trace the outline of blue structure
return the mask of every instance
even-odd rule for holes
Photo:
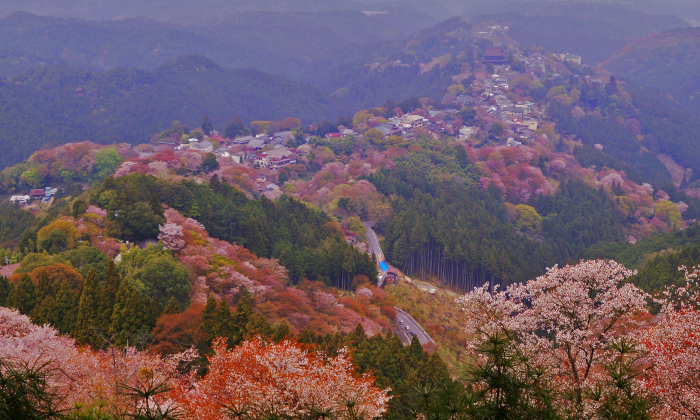
[[[380,268],[385,272],[390,268],[388,264],[384,261],[381,261],[379,264]]]

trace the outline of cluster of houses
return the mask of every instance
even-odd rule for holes
[[[440,129],[434,126],[431,127],[431,122],[426,118],[420,115],[406,114],[401,116],[396,116],[378,124],[373,127],[382,133],[386,137],[394,135],[400,136],[408,140],[416,139],[416,128],[422,128],[431,131],[436,131]]]
[[[29,203],[33,199],[37,199],[41,200],[45,203],[48,203],[51,199],[57,192],[57,188],[52,188],[48,187],[44,189],[32,189],[28,195],[14,195],[10,197],[10,202],[15,203],[22,205]]]
[[[158,147],[179,151],[189,150],[208,153],[213,153],[218,157],[231,159],[235,164],[247,164],[261,168],[278,169],[287,165],[297,164],[297,152],[295,148],[289,148],[284,146],[293,136],[293,131],[284,131],[269,135],[265,134],[241,136],[234,139],[226,139],[216,133],[202,139],[192,138],[183,144],[162,141],[158,143]]]

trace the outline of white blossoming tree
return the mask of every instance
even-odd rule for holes
[[[525,356],[530,366],[538,369],[554,382],[561,399],[559,406],[563,413],[574,417],[595,418],[594,414],[604,402],[587,396],[596,395],[600,387],[608,378],[606,369],[616,357],[610,347],[616,343],[620,325],[629,316],[645,309],[647,294],[625,280],[634,273],[613,261],[596,260],[549,269],[546,274],[523,284],[514,284],[501,291],[490,293],[488,284],[458,299],[458,303],[467,315],[466,331],[476,337],[467,345],[472,353],[479,344],[491,338],[509,336],[518,347],[517,352]]]
[[[651,367],[644,379],[644,386],[649,393],[658,397],[660,403],[658,409],[658,418],[671,419],[700,419],[700,293],[699,268],[689,271],[684,267],[679,268],[685,270],[686,286],[669,288],[664,292],[664,296],[657,300],[662,306],[659,323],[641,331],[641,341],[649,352],[648,357]]]
[[[184,248],[186,244],[184,239],[184,235],[182,226],[174,223],[167,223],[164,225],[159,225],[160,232],[158,236],[159,240],[163,241],[163,246],[166,248],[176,252]]]

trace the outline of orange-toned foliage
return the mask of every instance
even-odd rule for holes
[[[235,412],[246,411],[254,417],[262,414],[299,417],[319,412],[333,413],[332,417],[371,419],[378,417],[385,412],[389,401],[388,390],[381,390],[373,385],[374,379],[368,375],[357,376],[345,350],[341,350],[338,357],[327,357],[321,353],[309,354],[302,346],[291,341],[267,344],[258,338],[229,350],[220,339],[214,346],[215,355],[210,358],[209,372],[200,380],[185,404],[190,419],[225,419]]]

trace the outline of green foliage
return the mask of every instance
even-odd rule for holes
[[[88,205],[85,201],[81,200],[77,200],[73,203],[72,207],[72,211],[71,215],[72,215],[74,219],[78,219],[82,214],[84,214],[88,207]]]
[[[62,412],[58,407],[59,403],[59,397],[51,383],[53,372],[48,363],[24,363],[0,358],[0,419],[5,420],[17,419],[28,420],[39,420],[59,418]]]
[[[94,269],[97,274],[99,279],[103,279],[108,267],[108,258],[96,248],[91,246],[82,246],[75,249],[64,252],[56,256],[55,260],[72,266],[78,270],[84,278],[87,276],[90,269]]]
[[[542,232],[551,242],[558,262],[565,262],[578,259],[583,257],[585,249],[599,242],[616,242],[624,240],[624,231],[618,217],[614,202],[610,200],[602,189],[596,190],[579,181],[572,181],[562,185],[560,190],[554,195],[544,195],[539,197],[534,201],[533,206],[539,214],[543,216],[542,227]]]
[[[162,313],[164,315],[178,314],[182,312],[181,306],[174,296],[171,296],[167,304]]]
[[[111,324],[111,319],[121,280],[121,278],[115,267],[114,261],[110,259],[109,261],[100,293],[98,317],[99,317],[99,327],[104,331],[108,331]]]
[[[38,241],[37,232],[36,230],[30,228],[26,228],[23,233],[18,245],[19,250],[25,255],[37,252]],[[22,217],[23,213],[18,216]],[[12,222],[11,218],[8,222]]]
[[[216,170],[219,168],[219,164],[217,160],[216,155],[212,153],[207,153],[205,158],[201,166],[202,170],[206,173],[208,173]]]
[[[668,93],[675,100],[694,115],[700,108],[697,98],[692,94],[698,90],[698,81],[693,75],[697,74],[699,67],[699,53],[696,41],[698,30],[684,25],[677,25],[678,29],[669,30],[654,35],[616,54],[605,62],[605,69],[610,70],[621,77],[626,77],[645,86],[656,88]]]
[[[117,179],[107,178],[91,196],[91,200],[101,198],[108,190],[117,192],[109,204],[108,209],[125,208],[118,202],[136,203],[140,200],[147,200],[151,193],[155,193],[162,202],[196,219],[203,224],[211,236],[227,241],[240,243],[258,256],[268,258],[277,258],[289,271],[290,278],[295,282],[305,277],[314,280],[322,280],[335,286],[349,289],[354,275],[363,274],[376,283],[376,268],[369,255],[361,253],[348,243],[331,228],[333,224],[327,215],[299,201],[283,196],[273,203],[264,196],[257,200],[248,199],[241,191],[225,182],[212,182],[208,185],[187,181],[175,183],[149,176],[131,175]],[[159,299],[165,303],[171,295],[161,294]]]
[[[33,244],[31,252],[35,251],[36,241],[36,234],[33,230],[27,231],[30,228],[36,225],[38,221],[34,215],[27,211],[18,208],[10,204],[4,203],[0,205],[0,246],[16,245],[20,243],[19,250],[26,248],[29,244],[28,240],[32,240]],[[26,230],[28,234],[26,238],[23,236]],[[24,238],[24,243],[19,240]],[[0,261],[0,264],[4,264],[4,261]]]
[[[99,307],[97,284],[97,275],[93,269],[90,269],[84,282],[79,302],[76,322],[74,326],[73,336],[79,344],[86,344],[90,343],[95,344],[95,336],[93,330],[99,326],[99,320],[97,311]]]
[[[522,204],[516,205],[516,210],[519,216],[516,225],[519,230],[528,230],[534,232],[538,230],[541,224],[542,218],[532,206]]]
[[[205,115],[206,116],[203,116],[200,122],[200,126],[205,135],[209,136],[214,129],[214,125],[209,116]]]
[[[163,209],[151,200],[151,193],[143,188],[140,184],[121,180],[117,185],[113,198],[109,201],[107,217],[109,223],[107,231],[110,235],[133,241],[138,240],[156,238],[159,232],[158,226],[165,223],[162,213]],[[100,200],[92,196],[90,202]],[[107,181],[108,185],[112,185],[112,181]]]
[[[29,275],[27,274],[22,274],[19,282],[11,291],[7,299],[6,306],[16,309],[23,314],[30,315],[36,304],[36,288]]]
[[[682,287],[686,284],[684,273],[677,268],[681,266],[693,267],[700,263],[700,244],[692,244],[682,248],[677,251],[671,249],[653,253],[647,255],[645,264],[640,268],[635,276],[631,277],[630,281],[649,293],[661,292],[668,286],[675,286]]]
[[[151,324],[150,307],[150,300],[141,296],[141,294],[130,285],[128,279],[124,279],[121,283],[116,297],[111,318],[111,324],[108,332],[112,339],[113,344],[118,346],[133,345],[140,340],[146,334],[150,331]]]
[[[225,133],[224,131],[225,136],[231,139],[247,134],[249,131],[240,117],[233,117],[227,124],[225,128]]]
[[[6,277],[0,275],[0,305],[5,306],[9,295],[10,295],[14,286]]]
[[[647,256],[667,250],[679,250],[687,245],[700,243],[700,225],[696,223],[686,229],[657,235],[642,239],[635,244],[621,243],[608,243],[602,242],[589,248],[586,252],[585,258],[606,258],[613,259],[631,269],[636,269],[641,267],[644,263]]]
[[[105,147],[95,152],[95,161],[93,169],[97,174],[97,176],[101,179],[114,172],[122,161],[122,157],[118,154],[114,148],[110,147]]]
[[[678,206],[674,203],[668,200],[663,200],[656,204],[655,209],[655,214],[670,227],[673,229],[678,229],[681,225],[681,213]]]
[[[544,267],[553,262],[554,258],[549,247],[518,234],[507,219],[505,209],[499,193],[494,187],[482,192],[474,187],[449,181],[429,180],[427,171],[410,168],[402,163],[389,173],[384,171],[370,176],[368,180],[387,196],[399,196],[392,203],[395,213],[382,229],[386,240],[384,248],[387,258],[410,275],[422,276],[431,275],[439,276],[445,283],[458,288],[471,288],[486,281],[506,283],[524,281],[541,273]]]
[[[552,384],[546,383],[543,377],[545,372],[532,367],[528,364],[527,358],[522,355],[510,336],[498,334],[484,338],[477,346],[476,352],[484,361],[480,363],[475,363],[467,368],[467,375],[468,383],[483,384],[473,397],[475,402],[473,416],[477,419],[512,419],[553,420],[560,419],[556,412],[552,395],[554,391]]]
[[[124,254],[118,268],[123,278],[128,279],[131,286],[142,294],[153,299],[157,299],[161,302],[167,302],[172,296],[182,304],[187,303],[190,289],[189,272],[172,254],[169,250],[165,250],[160,246],[143,249],[134,249]]]

